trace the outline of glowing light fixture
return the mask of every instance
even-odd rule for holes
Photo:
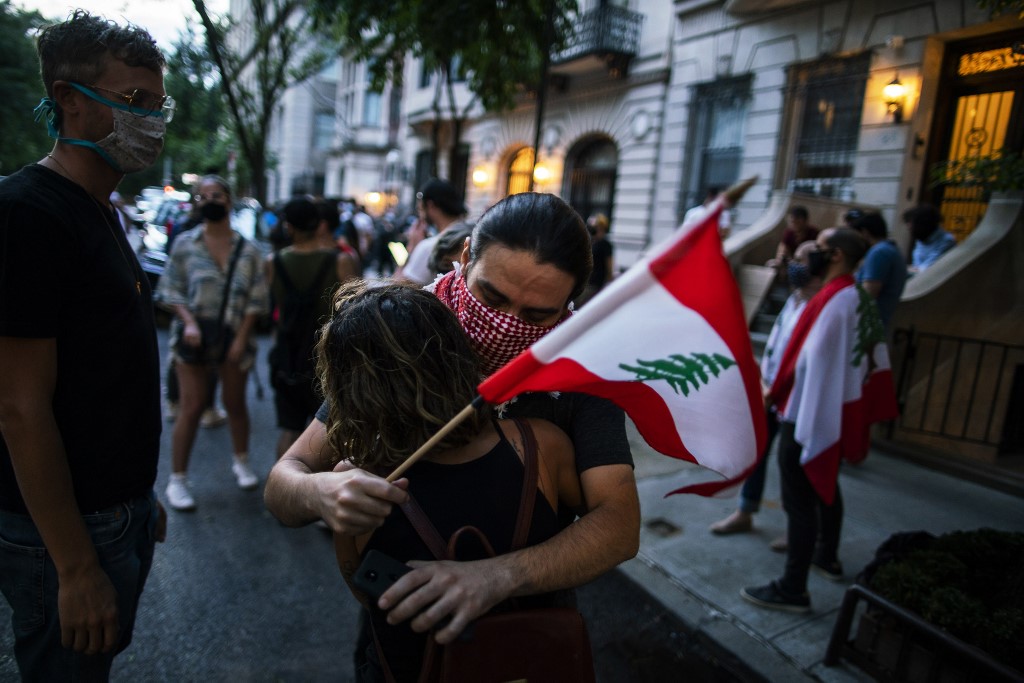
[[[892,115],[894,123],[901,123],[903,116],[903,109],[906,90],[905,86],[901,83],[897,74],[892,81],[883,88],[883,95],[887,108],[887,113]]]
[[[477,167],[472,174],[472,181],[475,186],[480,187],[485,186],[490,179],[490,176],[486,169],[482,167]]]
[[[533,178],[536,183],[543,184],[551,180],[552,176],[551,170],[545,164],[538,164],[534,167],[533,174]]]

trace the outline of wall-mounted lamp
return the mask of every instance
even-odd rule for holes
[[[380,204],[382,200],[382,196],[380,192],[375,191],[371,191],[364,194],[364,205],[371,207],[375,207]]]
[[[533,178],[536,183],[540,184],[544,184],[551,180],[552,176],[551,170],[545,165],[541,163],[535,165],[533,172]]]
[[[481,166],[477,166],[472,173],[472,181],[475,187],[482,187],[486,185],[490,179],[490,176],[486,169]]]
[[[892,115],[894,124],[902,122],[904,101],[906,90],[905,86],[901,83],[897,74],[892,81],[883,88],[883,95],[887,108],[887,113]]]

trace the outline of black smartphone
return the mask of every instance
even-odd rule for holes
[[[366,554],[356,571],[353,581],[354,586],[375,600],[378,598],[399,578],[413,568],[381,552],[371,549]]]

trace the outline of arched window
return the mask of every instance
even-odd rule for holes
[[[610,218],[614,204],[614,197],[617,172],[618,154],[616,146],[611,140],[600,138],[587,141],[580,145],[569,155],[572,162],[572,168],[569,192],[569,202],[585,220],[594,213],[603,213]]]
[[[529,191],[530,187],[530,181],[533,170],[533,150],[529,147],[523,147],[513,157],[509,165],[508,172],[508,179],[506,191],[506,195],[511,195]]]

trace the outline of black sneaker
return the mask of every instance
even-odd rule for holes
[[[810,568],[829,581],[840,582],[843,580],[843,566],[837,561],[827,563],[813,560]]]
[[[811,611],[809,594],[805,592],[798,596],[787,595],[779,589],[776,580],[766,585],[757,587],[748,587],[741,590],[741,597],[758,606],[773,609],[795,613],[805,613]]]

